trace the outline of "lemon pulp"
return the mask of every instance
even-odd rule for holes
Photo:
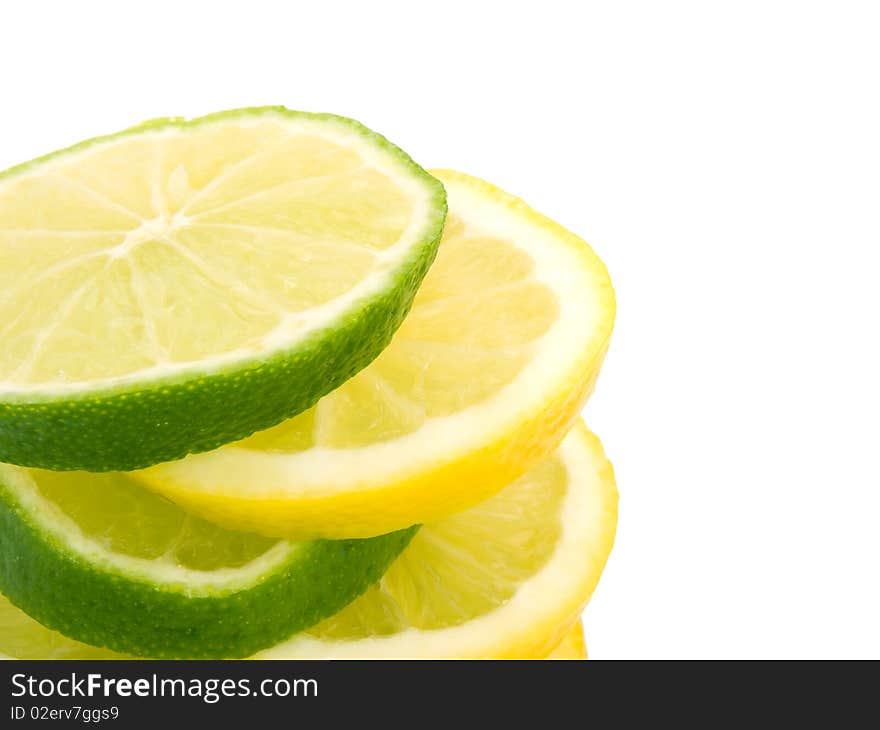
[[[319,447],[338,449],[356,448],[397,438],[415,431],[428,420],[460,412],[495,395],[517,375],[532,356],[537,341],[552,326],[559,308],[553,290],[535,277],[535,262],[524,250],[449,213],[438,255],[415,298],[414,305],[390,344],[370,366],[324,398],[313,409],[234,445],[239,448],[263,451],[294,452]]]
[[[411,627],[423,630],[447,628],[473,620],[503,605],[523,583],[540,571],[552,554],[561,533],[560,510],[569,484],[566,469],[558,456],[554,455],[494,496],[474,507],[433,524],[423,526],[408,547],[392,565],[378,584],[340,612],[309,630],[309,634],[325,639],[346,640],[397,633]]]

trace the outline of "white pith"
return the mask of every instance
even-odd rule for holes
[[[484,401],[448,416],[431,418],[408,435],[358,448],[336,449],[317,447],[291,453],[253,451],[234,445],[152,468],[143,474],[144,480],[160,485],[168,482],[185,493],[200,493],[258,500],[309,498],[350,491],[374,489],[400,481],[473,452],[542,410],[547,402],[572,375],[592,344],[597,352],[605,342],[596,341],[595,326],[607,318],[607,279],[594,268],[585,266],[575,246],[559,241],[557,235],[467,182],[440,177],[446,187],[450,210],[471,229],[506,239],[531,256],[535,264],[532,276],[556,294],[560,313],[548,332],[530,345],[535,354],[512,381]],[[241,484],[248,484],[247,494],[241,493]],[[559,363],[578,364],[561,368]]]
[[[315,334],[334,325],[349,312],[356,311],[361,303],[387,290],[404,261],[413,254],[413,246],[424,238],[426,224],[430,221],[431,201],[435,191],[422,180],[400,159],[361,133],[339,122],[322,122],[308,118],[277,115],[278,119],[288,130],[291,137],[301,133],[318,136],[356,151],[366,167],[374,168],[393,180],[408,198],[412,206],[408,226],[398,241],[383,250],[375,252],[374,264],[369,274],[345,293],[323,304],[304,310],[289,313],[275,328],[265,334],[258,344],[186,362],[162,362],[118,376],[70,382],[57,381],[32,383],[8,378],[0,381],[0,396],[7,404],[19,401],[38,402],[97,390],[118,390],[131,385],[154,381],[172,381],[192,375],[207,375],[228,370],[255,358],[267,359],[277,352],[292,348]],[[184,216],[166,218],[141,219],[139,227],[120,232],[119,239],[99,254],[114,258],[124,257],[132,248],[160,230],[164,235],[187,222]],[[21,174],[52,175],[51,168],[57,164],[70,164],[79,155],[89,155],[92,147],[67,153]],[[251,120],[246,117],[234,117],[237,125],[259,124],[269,115],[264,113]],[[155,129],[140,133],[159,137],[173,134],[176,130]],[[124,135],[98,144],[105,146],[126,144],[128,137]],[[219,119],[206,124],[224,124],[225,120]]]

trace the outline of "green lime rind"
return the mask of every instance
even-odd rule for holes
[[[45,626],[84,643],[132,655],[159,658],[241,658],[273,645],[337,612],[375,583],[410,541],[417,527],[367,539],[288,543],[284,556],[259,572],[243,568],[240,583],[226,577],[216,585],[191,585],[184,581],[158,581],[85,551],[52,520],[52,510],[27,497],[23,490],[24,470],[4,465],[0,469],[0,590],[13,604]]]
[[[297,415],[356,374],[380,354],[409,311],[416,292],[436,255],[446,216],[446,193],[441,183],[426,172],[398,147],[354,120],[333,115],[291,111],[281,107],[259,107],[217,113],[189,121],[176,118],[154,120],[114,135],[96,138],[0,173],[0,180],[29,170],[54,158],[125,136],[168,127],[189,127],[239,116],[269,114],[316,119],[341,124],[357,131],[393,158],[430,192],[431,209],[416,243],[388,274],[388,285],[355,301],[333,324],[285,347],[220,366],[209,363],[145,381],[87,385],[80,390],[53,392],[51,388],[21,392],[0,392],[0,462],[57,470],[118,471],[138,469],[216,448]]]

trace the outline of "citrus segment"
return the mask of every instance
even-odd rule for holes
[[[78,642],[43,626],[15,607],[4,596],[0,595],[0,659],[36,659],[40,660],[53,659],[63,660],[110,659],[128,659],[132,657],[108,650],[102,649]],[[586,659],[587,657],[581,624],[578,622],[546,658],[554,660],[563,659]]]
[[[242,657],[274,644],[338,611],[376,581],[408,542],[414,529],[365,540],[292,542],[227,530],[183,512],[180,508],[119,473],[54,472],[1,465],[0,470],[0,589],[11,601],[41,623],[88,644],[142,656],[208,658]]]
[[[581,658],[584,646],[578,618],[598,582],[612,546],[616,527],[617,494],[612,471],[597,438],[579,423],[554,455],[491,499],[462,513],[423,528],[380,580],[344,609],[303,632],[258,654],[258,658],[285,659],[314,658],[543,658],[552,654]],[[98,658],[118,656],[65,638],[41,626],[0,598],[0,653],[21,658]]]
[[[548,656],[575,624],[599,580],[614,539],[617,514],[617,494],[612,470],[598,440],[579,423],[555,453],[490,499],[463,512],[423,527],[378,583],[344,609],[289,640],[257,655],[268,658],[523,658]]]
[[[422,284],[411,311],[390,344],[374,362],[303,414],[224,448],[139,472],[138,478],[180,504],[219,523],[280,537],[347,537],[375,535],[412,524],[438,521],[489,497],[555,449],[576,418],[597,377],[614,322],[614,295],[605,268],[585,242],[495,187],[459,173],[435,171],[448,190],[450,209],[437,259]]]

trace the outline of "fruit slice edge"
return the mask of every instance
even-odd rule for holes
[[[339,538],[380,534],[407,524],[432,522],[480,502],[517,477],[559,444],[594,386],[608,344],[614,320],[614,296],[605,266],[583,241],[508,194],[476,178],[448,171],[433,171],[446,185],[450,203],[450,222],[435,265],[426,277],[411,313],[387,350],[368,368],[303,415],[243,442],[137,473],[137,477],[161,493],[213,521],[275,536]],[[426,422],[412,432],[360,446],[324,445],[311,434],[328,430],[317,421],[326,405],[359,387],[366,400],[386,387],[390,359],[399,355],[402,339],[432,336],[414,323],[436,304],[437,273],[448,267],[444,253],[458,221],[466,225],[478,220],[477,230],[513,242],[521,258],[531,259],[539,283],[555,293],[560,309],[559,320],[531,346],[537,353],[512,379],[486,399]],[[335,410],[371,421],[383,414],[371,409],[369,400],[341,402]],[[468,386],[467,382],[438,384],[436,390],[447,392]],[[462,357],[479,348],[460,347]]]
[[[259,655],[268,658],[325,658],[329,657],[376,658],[522,658],[547,656],[575,625],[600,576],[612,544],[615,530],[617,496],[612,472],[597,439],[579,424],[559,450],[572,484],[559,490],[559,467],[551,464],[537,471],[537,481],[525,479],[473,511],[447,520],[446,526],[426,526],[428,544],[417,547],[408,562],[386,573],[394,585],[382,587],[383,601],[364,596],[330,620]],[[495,542],[507,544],[508,566],[499,563],[505,553],[496,552],[494,564],[485,547],[472,545],[482,533],[487,543],[493,542],[483,529],[498,532],[498,521],[518,519],[524,524],[504,526]],[[476,563],[487,561],[496,593],[491,606],[475,604],[474,580],[487,575]],[[497,586],[516,579],[516,562],[526,566],[528,556],[516,556],[516,547],[527,548],[538,562],[510,594],[497,592]],[[430,582],[407,583],[406,576],[413,571],[429,578],[438,568],[443,560],[439,600],[436,591],[413,592],[413,588],[430,586]],[[89,650],[60,638],[55,650],[59,656],[79,656]],[[456,602],[466,603],[475,619],[449,612]],[[553,535],[551,549],[541,545],[539,522]],[[401,607],[411,621],[428,628],[400,627]],[[536,486],[543,505],[535,505],[527,492]],[[469,550],[460,541],[465,534],[473,547]],[[6,640],[0,651],[12,653]],[[365,617],[369,625],[365,637],[362,621]],[[22,630],[22,639],[26,644],[27,630]],[[442,548],[432,553],[431,545]]]
[[[142,656],[208,658],[242,657],[274,644],[336,612],[375,582],[410,540],[414,529],[370,539],[290,543],[225,531],[182,514],[179,509],[137,485],[117,486],[111,480],[126,481],[125,475],[60,474],[0,465],[0,589],[10,600],[40,622],[84,643]],[[104,479],[91,493],[93,512],[84,509],[82,485],[75,480]],[[159,540],[151,531],[161,532],[168,523],[175,528]],[[210,553],[225,554],[230,558],[219,563]]]
[[[78,642],[41,625],[14,606],[0,593],[0,660],[28,659],[47,660],[132,659],[132,657]],[[546,658],[550,660],[573,660],[586,659],[587,655],[582,626],[579,621]]]
[[[584,636],[582,621],[578,621],[565,637],[546,658],[549,660],[584,660],[588,658],[588,654]]]
[[[337,614],[299,635],[256,655],[260,658],[506,658],[546,656],[575,624],[598,583],[613,544],[617,519],[617,492],[612,469],[597,438],[579,421],[555,455],[484,503],[432,525],[425,525],[377,585]],[[528,492],[537,488],[540,502],[533,501]]]
[[[162,271],[191,265],[191,251],[179,252],[180,246],[159,250],[161,237],[148,225],[143,233],[118,245],[104,236],[84,255],[83,266],[98,265],[96,272],[82,270],[85,278],[114,276],[109,290],[99,297],[46,280],[44,290],[74,306],[70,313],[53,301],[40,306],[32,291],[25,292],[32,303],[6,322],[6,350],[13,363],[28,363],[30,351],[42,348],[32,366],[45,382],[28,385],[16,373],[0,378],[0,461],[57,469],[132,469],[210,449],[272,425],[309,407],[315,400],[359,371],[382,350],[408,309],[418,284],[433,259],[445,216],[444,188],[390,142],[355,122],[339,117],[296,112],[273,107],[229,111],[194,120],[157,120],[118,134],[92,140],[0,173],[0,187],[37,185],[42,170],[94,152],[180,131],[225,129],[275,119],[280,124],[321,130],[348,142],[383,168],[411,201],[412,215],[399,242],[382,250],[350,289],[312,308],[307,316],[290,311],[292,318],[264,341],[252,338],[236,351],[204,354],[186,362],[186,348],[203,336],[222,337],[249,322],[261,322],[255,311],[226,313],[220,327],[212,317],[181,312],[178,301],[165,329],[176,338],[159,346],[182,349],[184,360],[141,369],[132,359],[132,372],[65,383],[65,370],[90,372],[104,359],[111,368],[128,361],[140,342],[149,341],[147,329],[131,347],[113,347],[116,357],[101,359],[101,343],[140,332],[132,315],[117,311],[126,300],[135,311],[134,293],[121,286],[116,271],[140,248],[159,251]],[[9,253],[9,267],[23,256],[15,251],[49,251],[48,244],[35,249],[29,235],[64,234],[50,242],[70,249],[88,230],[59,231],[35,229],[36,221],[0,197],[0,254]],[[229,252],[234,245],[257,244],[263,260],[271,233],[225,232],[224,246],[216,247],[217,238],[201,241],[212,226],[241,224],[210,220],[191,244]],[[339,223],[339,202],[325,211],[307,202],[300,223],[287,221],[284,225],[354,227],[374,214],[366,203],[360,220],[353,213]],[[80,179],[51,192],[61,202],[52,206],[23,206],[27,210],[63,210],[66,198],[74,197],[73,208],[88,211],[85,200],[95,204],[91,178],[84,193]],[[93,314],[84,326],[38,327],[39,316],[66,322],[79,308]],[[56,269],[39,262],[34,271],[18,277],[39,289],[42,274]],[[294,286],[295,292],[309,292],[327,276],[310,276]],[[253,265],[231,267],[229,274],[245,285]],[[324,265],[320,254],[310,250],[303,258],[306,269]],[[167,189],[183,185],[179,167],[168,172]],[[322,243],[312,230],[296,250]],[[228,309],[239,304],[228,296],[216,305]],[[114,334],[94,329],[121,322]],[[309,193],[318,201],[329,194],[320,188]],[[343,241],[329,241],[330,249],[353,246]],[[16,191],[11,201],[26,199],[27,190]],[[351,193],[346,200],[352,205],[365,195]],[[48,357],[55,350],[66,353],[66,360]],[[200,278],[192,286],[182,286],[195,297]],[[96,315],[108,307],[113,308],[113,318]],[[190,161],[191,167],[206,156],[204,150]],[[48,344],[60,337],[59,346],[45,353]],[[82,221],[64,225],[87,227],[88,215]],[[181,334],[181,323],[190,322],[190,332]],[[252,288],[249,295],[257,301],[261,292]],[[7,229],[14,223],[25,230]]]

